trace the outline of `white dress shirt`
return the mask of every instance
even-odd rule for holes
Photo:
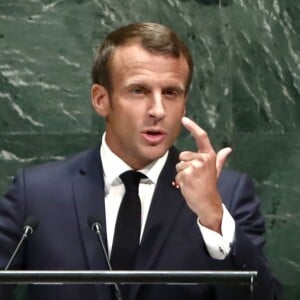
[[[107,243],[109,256],[111,252],[115,227],[118,211],[123,197],[125,193],[125,186],[119,177],[123,172],[133,169],[111,151],[105,141],[105,133],[104,133],[100,150],[104,176],[105,192],[105,213],[106,219]],[[209,254],[216,259],[223,259],[229,254],[234,238],[235,222],[223,204],[223,216],[221,228],[223,234],[221,235],[201,225],[198,220],[198,225],[200,229]],[[141,179],[139,186],[139,195],[141,202],[141,230],[140,241],[143,234],[144,229],[151,202],[158,178],[167,160],[168,152],[160,158],[154,161],[139,171],[148,177]]]

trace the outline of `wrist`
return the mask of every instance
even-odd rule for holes
[[[198,219],[201,225],[222,235],[222,232],[221,228],[223,215],[223,208],[221,204],[219,205],[221,206],[216,207],[210,212],[206,211],[205,215],[203,214],[198,214]]]

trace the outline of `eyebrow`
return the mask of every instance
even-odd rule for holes
[[[184,93],[186,92],[186,88],[180,85],[177,85],[172,84],[168,85],[164,86],[166,87],[162,87],[162,89],[163,91],[168,90],[173,90],[179,93]],[[130,88],[134,87],[139,86],[143,87],[147,89],[151,89],[151,85],[148,84],[142,81],[135,81],[137,82],[132,82],[125,85],[126,88]]]
[[[186,89],[180,86],[172,85],[168,86],[167,85],[164,89],[163,87],[163,91],[166,90],[173,90],[181,94],[181,93],[185,93]]]

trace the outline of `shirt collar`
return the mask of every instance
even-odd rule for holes
[[[128,165],[120,158],[115,154],[114,154],[108,146],[105,140],[105,132],[102,137],[102,143],[100,148],[100,152],[102,163],[105,180],[108,184],[112,185],[116,185],[121,183],[119,175],[126,171],[133,169]],[[159,176],[165,164],[168,154],[168,150],[163,156],[155,160],[149,164],[139,171],[145,175],[152,183],[156,184]]]

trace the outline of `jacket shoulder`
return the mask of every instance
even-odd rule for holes
[[[45,163],[33,166],[27,167],[19,171],[18,174],[23,173],[26,178],[30,178],[38,181],[43,180],[48,180],[52,181],[55,180],[59,180],[67,175],[77,172],[78,170],[85,169],[90,165],[95,164],[96,161],[100,161],[99,146],[92,148],[73,155],[64,159]]]

